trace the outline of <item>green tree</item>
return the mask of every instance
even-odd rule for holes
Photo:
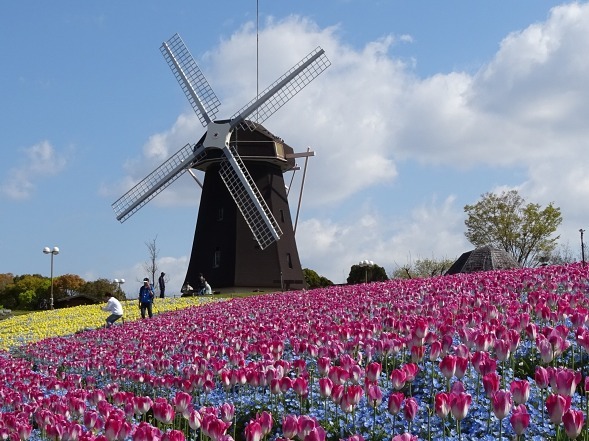
[[[13,282],[6,286],[2,293],[3,297],[1,302],[6,308],[15,309],[33,309],[39,306],[42,301],[48,302],[50,294],[50,279],[37,274],[32,275],[23,275],[14,277]]]
[[[516,190],[511,190],[500,194],[488,193],[482,194],[482,199],[473,205],[465,205],[464,210],[467,215],[465,222],[467,229],[465,236],[476,247],[489,245],[508,251],[523,266],[532,266],[538,264],[540,257],[551,253],[555,246],[559,236],[552,237],[562,221],[560,209],[551,203],[542,210],[540,204],[526,203]]]
[[[388,279],[386,272],[384,268],[376,264],[372,264],[367,266],[361,266],[357,264],[351,267],[349,275],[347,279],[347,284],[355,284],[368,282],[381,281],[389,280]]]
[[[321,287],[332,286],[333,282],[325,277],[318,275],[318,273],[313,270],[304,267],[303,272],[307,288],[312,289]]]
[[[448,270],[455,260],[446,258],[441,259],[427,258],[425,259],[418,259],[414,262],[411,262],[403,266],[399,266],[393,271],[392,278],[402,279],[423,278],[442,275]]]
[[[70,274],[65,274],[54,279],[54,294],[55,298],[63,298],[81,292],[83,288],[86,283],[87,282],[78,275]]]
[[[125,298],[124,294],[122,292],[118,292],[118,285],[113,281],[107,279],[101,278],[94,281],[86,282],[81,291],[84,294],[97,300],[98,301],[102,302],[105,291],[106,292],[113,295],[116,293],[118,298],[122,297]]]

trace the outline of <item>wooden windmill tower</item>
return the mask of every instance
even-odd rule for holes
[[[330,64],[323,50],[318,47],[258,96],[227,120],[215,120],[220,103],[213,91],[180,37],[176,34],[161,46],[161,51],[206,131],[197,143],[184,146],[112,205],[118,221],[123,222],[136,212],[186,171],[194,168],[206,172],[204,181],[191,257],[185,281],[195,287],[199,272],[203,273],[213,287],[262,287],[296,289],[303,287],[303,276],[296,246],[283,175],[295,167],[293,149],[260,125],[264,121],[327,68]],[[246,118],[255,115],[255,123]]]

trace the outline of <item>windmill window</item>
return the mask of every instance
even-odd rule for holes
[[[287,263],[289,268],[293,268],[292,262],[291,255],[290,253],[287,253]]]
[[[285,221],[284,217],[284,213],[282,209],[280,209],[280,214],[281,222],[284,223]]]
[[[217,247],[214,253],[214,256],[213,267],[216,268],[220,267],[221,259],[221,252],[219,248]]]
[[[224,217],[224,211],[223,207],[219,207],[217,213],[217,221],[222,221]]]

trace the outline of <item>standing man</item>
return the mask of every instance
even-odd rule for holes
[[[116,320],[120,319],[123,315],[123,309],[121,303],[113,296],[109,293],[105,292],[103,297],[106,302],[106,305],[102,307],[102,310],[112,313],[106,318],[106,328],[109,328]]]
[[[165,296],[165,278],[164,280],[165,273],[163,272],[162,271],[158,280],[160,292],[160,298],[164,298]]]
[[[141,312],[141,316],[144,320],[146,309],[150,319],[153,315],[152,309],[152,305],[154,298],[154,294],[153,289],[150,285],[148,278],[144,278],[143,285],[140,289],[139,294],[139,307]]]

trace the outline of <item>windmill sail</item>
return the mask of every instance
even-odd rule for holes
[[[203,159],[206,154],[202,146],[195,148],[192,144],[187,144],[131,189],[115,202],[111,205],[114,211],[117,219],[122,223],[151,200],[173,182],[195,162]]]
[[[279,240],[282,232],[279,226],[242,161],[233,148],[228,148],[224,150],[226,157],[222,162],[219,173],[228,190],[247,223],[261,249],[265,249],[269,245],[275,241]]]
[[[257,97],[237,112],[231,118],[233,127],[241,123],[244,128],[254,129],[255,125],[249,124],[245,119],[256,111],[256,123],[261,124],[277,110],[280,108],[321,73],[330,66],[330,62],[325,54],[324,50],[318,47],[271,85]]]
[[[172,38],[162,44],[160,50],[173,73],[202,124],[204,127],[215,118],[220,102],[179,35],[175,34]]]

